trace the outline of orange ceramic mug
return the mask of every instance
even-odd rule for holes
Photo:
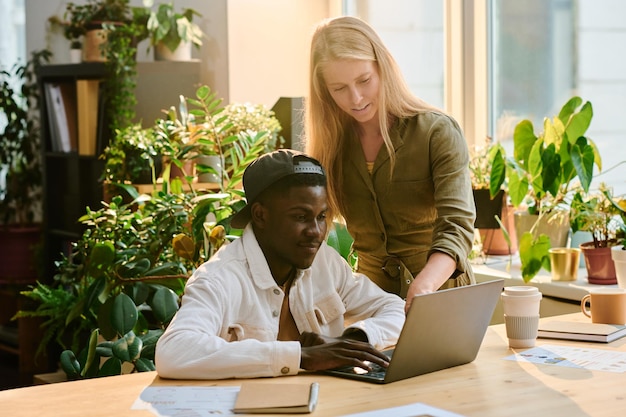
[[[590,317],[593,323],[618,324],[626,324],[626,289],[616,288],[604,288],[600,289],[591,290],[589,294],[585,295],[581,300],[581,308],[583,313],[588,317]],[[588,300],[590,303],[590,310],[587,310],[586,305]]]

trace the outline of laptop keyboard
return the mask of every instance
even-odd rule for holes
[[[368,372],[367,370],[359,367],[352,367],[350,366],[337,369],[342,372],[352,373],[355,374],[364,375],[377,378],[384,378],[386,372],[386,368],[374,363],[366,362],[373,369]]]

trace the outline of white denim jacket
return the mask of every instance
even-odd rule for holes
[[[156,368],[160,377],[180,379],[213,379],[266,377],[298,374],[302,347],[298,341],[277,341],[280,311],[284,293],[275,282],[252,229],[249,225],[241,238],[220,249],[214,257],[199,268],[187,282],[180,309],[158,342],[155,356]],[[300,270],[289,294],[290,308],[299,332],[310,331],[334,337],[339,337],[347,326],[362,329],[367,335],[370,343],[379,349],[395,344],[404,323],[404,301],[397,296],[383,291],[363,275],[353,273],[349,265],[333,248],[323,243],[310,269]]]

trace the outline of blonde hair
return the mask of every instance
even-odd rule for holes
[[[378,68],[380,83],[378,118],[385,147],[390,157],[392,172],[395,162],[395,156],[388,130],[383,126],[389,126],[391,118],[401,118],[410,117],[423,110],[438,110],[411,93],[395,60],[372,27],[362,20],[355,17],[345,16],[322,21],[315,29],[311,40],[309,92],[306,104],[305,122],[306,130],[306,152],[320,161],[327,173],[328,185],[329,207],[332,214],[342,216],[345,212],[341,186],[342,180],[343,139],[347,131],[354,127],[354,120],[336,105],[324,82],[323,72],[326,64],[338,60],[351,59],[372,61]]]

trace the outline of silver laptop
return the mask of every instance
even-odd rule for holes
[[[476,357],[505,282],[501,279],[473,285],[453,288],[416,296],[413,301],[395,348],[383,351],[391,358],[387,369],[376,366],[370,373],[359,367],[345,367],[324,372],[332,375],[371,382],[384,384],[472,362]]]

